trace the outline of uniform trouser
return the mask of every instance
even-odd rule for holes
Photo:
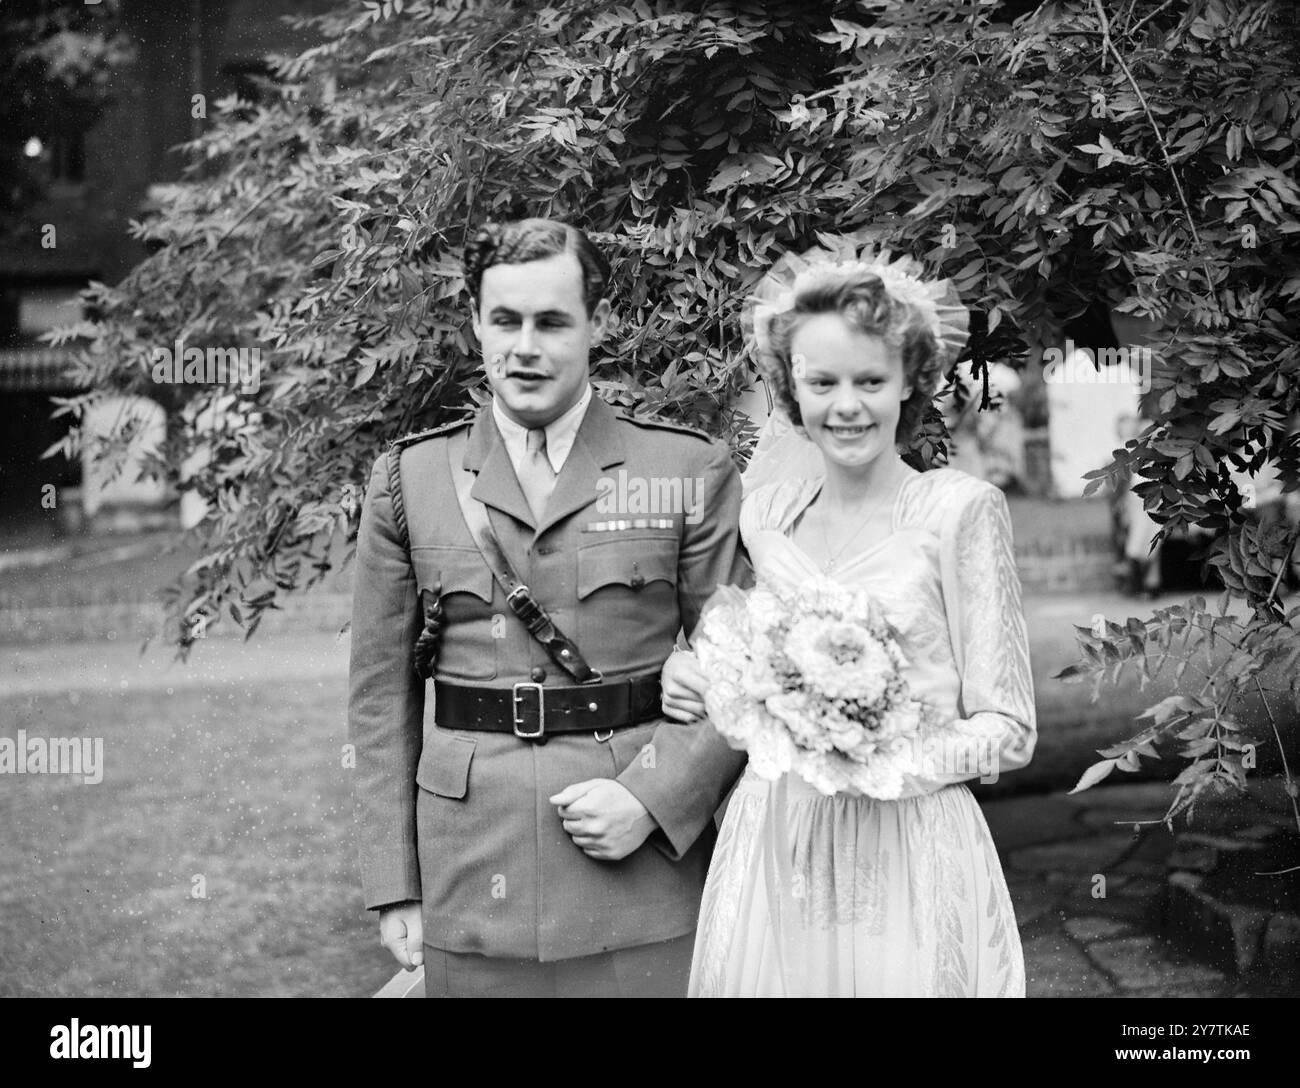
[[[450,952],[425,945],[425,997],[686,997],[695,933],[670,940],[576,958],[547,962],[525,959],[489,957],[473,953]]]

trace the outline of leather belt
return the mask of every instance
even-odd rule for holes
[[[439,728],[475,731],[511,733],[523,739],[541,741],[549,734],[595,732],[598,740],[607,740],[614,729],[627,727],[662,716],[660,678],[657,674],[571,687],[546,686],[535,682],[519,682],[508,688],[478,687],[435,680],[435,715]]]

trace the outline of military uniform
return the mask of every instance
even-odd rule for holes
[[[400,454],[400,496],[394,496],[383,457],[372,474],[359,533],[354,593],[349,724],[357,755],[356,782],[364,895],[368,908],[421,899],[425,942],[437,950],[549,962],[680,938],[694,930],[714,834],[712,816],[744,763],[705,721],[682,725],[657,716],[623,728],[522,739],[514,734],[459,729],[436,712],[438,685],[506,690],[540,684],[543,692],[576,686],[509,608],[461,513],[456,494],[457,471],[475,473],[471,497],[486,506],[491,527],[513,569],[606,684],[658,674],[680,629],[693,630],[706,600],[720,584],[748,584],[751,574],[738,541],[739,478],[724,446],[685,428],[629,418],[593,397],[540,520],[531,513],[489,408],[465,424],[406,443]],[[573,844],[548,798],[574,783],[595,778],[616,778],[644,804],[659,826],[642,846],[620,862],[593,860]],[[610,500],[637,494],[636,481],[689,481],[697,510],[611,509]],[[444,613],[433,681],[426,684],[412,668],[412,648],[422,628],[420,590],[438,593]],[[403,512],[409,531],[409,552],[398,521]]]

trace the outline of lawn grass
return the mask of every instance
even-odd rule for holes
[[[349,772],[342,767],[344,683],[342,678],[222,690],[200,689],[39,694],[0,700],[0,734],[104,737],[104,781],[90,786],[59,775],[5,775],[0,781],[0,815],[5,831],[0,850],[0,996],[352,996],[372,993],[393,971],[386,953],[378,947],[375,918],[363,911],[352,836]],[[206,898],[191,897],[197,875],[206,881]]]

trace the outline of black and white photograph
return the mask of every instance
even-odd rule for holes
[[[0,996],[12,998],[1084,998],[1122,1024],[1093,1040],[1115,1064],[1250,1064],[1254,1010],[1300,989],[1300,4],[1274,0],[0,0],[0,949]],[[84,1015],[50,1030],[49,1058],[150,1064],[150,1037]]]

